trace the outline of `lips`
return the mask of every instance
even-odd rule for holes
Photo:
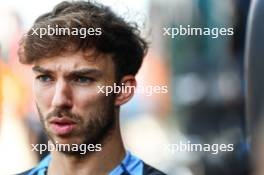
[[[54,134],[59,136],[63,136],[68,135],[73,131],[76,126],[76,122],[73,121],[67,118],[63,117],[64,118],[56,118],[51,120],[50,123],[51,128]]]

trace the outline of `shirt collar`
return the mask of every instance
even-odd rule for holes
[[[109,174],[110,175],[119,175],[125,172],[125,173],[134,174],[142,174],[139,172],[142,172],[143,166],[142,160],[134,156],[128,151],[127,151],[125,157],[120,164],[113,169]],[[51,156],[50,154],[44,158],[38,165],[38,166],[31,171],[28,175],[36,175],[34,174],[41,175],[45,175],[45,171],[46,172],[48,167],[51,160]]]

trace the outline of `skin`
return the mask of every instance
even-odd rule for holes
[[[84,58],[82,53],[78,52],[73,54],[67,54],[50,58],[43,58],[34,62],[33,67],[33,71],[35,75],[34,88],[35,99],[43,126],[51,141],[55,141],[60,144],[82,144],[87,142],[86,136],[93,138],[94,132],[90,131],[89,124],[93,126],[91,121],[94,119],[101,121],[106,121],[107,117],[111,117],[114,122],[111,132],[107,132],[100,142],[102,149],[101,151],[89,152],[84,155],[69,154],[64,152],[54,151],[51,152],[52,159],[49,165],[48,171],[48,175],[60,174],[69,175],[84,175],[82,174],[96,175],[107,174],[121,162],[125,156],[125,150],[120,132],[119,117],[120,106],[130,100],[135,92],[122,92],[118,94],[109,96],[98,92],[98,86],[114,85],[115,79],[115,67],[111,56],[107,55],[101,55],[96,58]],[[55,109],[67,109],[69,116],[62,113],[63,117],[68,118],[72,114],[76,115],[75,119],[76,125],[70,135],[58,135],[52,129],[49,120],[58,116],[51,115]],[[134,75],[127,75],[122,78],[120,83],[124,83],[125,86],[136,86],[136,81]],[[95,125],[94,129],[99,129]],[[104,112],[98,113],[103,110]]]

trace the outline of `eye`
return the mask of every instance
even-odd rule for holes
[[[78,83],[84,84],[92,82],[94,80],[92,78],[84,76],[78,76],[76,77],[75,77],[74,81]]]
[[[40,75],[36,77],[36,79],[42,82],[48,82],[52,81],[52,80],[51,76],[47,75]]]

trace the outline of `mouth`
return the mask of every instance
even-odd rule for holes
[[[69,135],[72,131],[73,133],[74,128],[76,127],[77,123],[67,118],[63,117],[61,118],[56,118],[50,121],[50,125],[52,130],[54,134],[60,136],[64,136]]]

